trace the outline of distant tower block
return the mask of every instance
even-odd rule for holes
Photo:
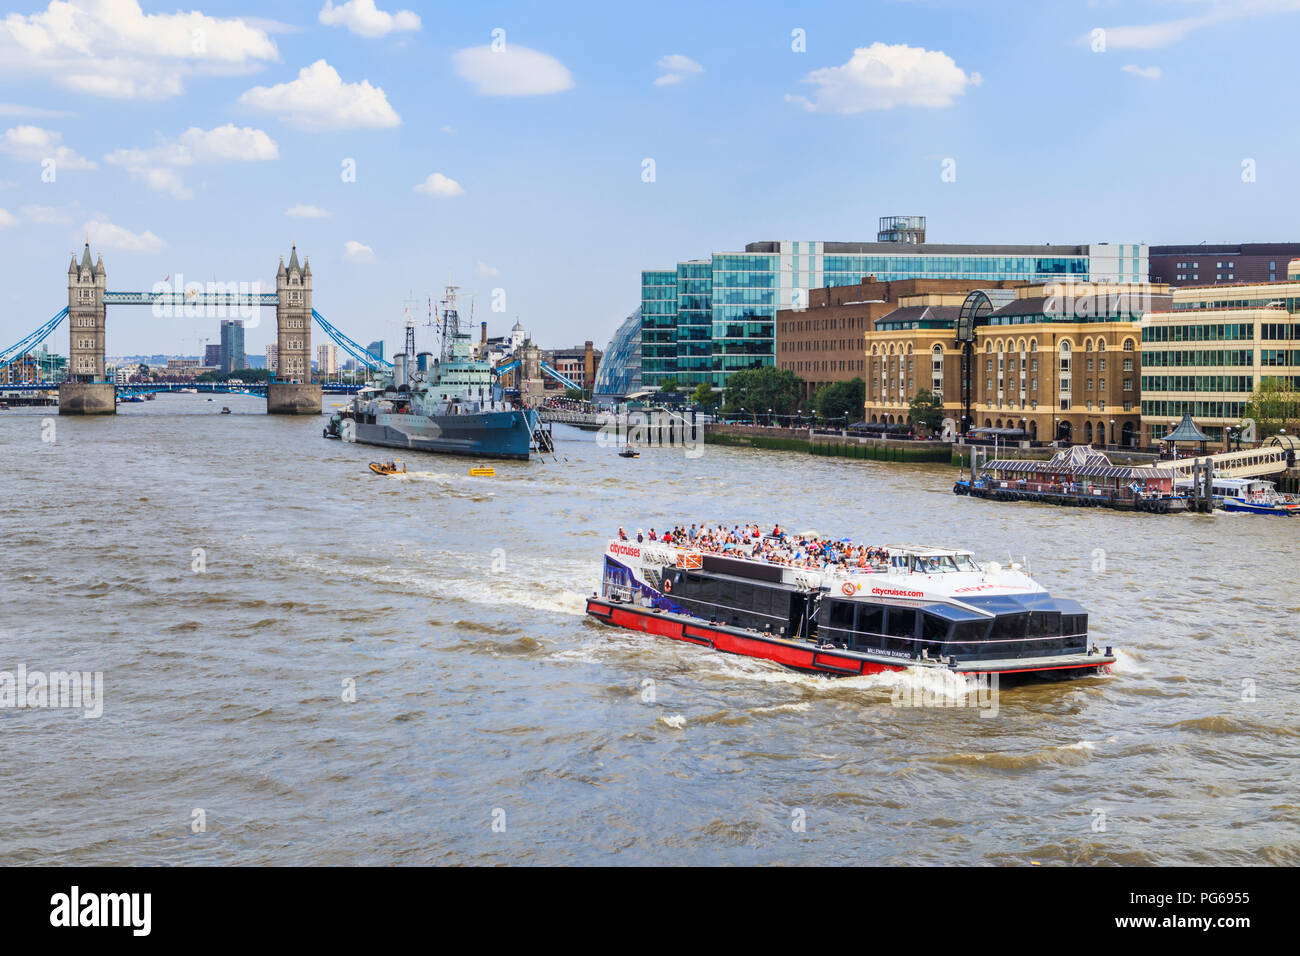
[[[105,359],[106,310],[105,305],[106,275],[101,256],[98,262],[92,264],[88,240],[79,265],[74,255],[68,268],[69,354],[67,377],[59,388],[60,414],[115,414],[115,386],[106,380]]]
[[[321,387],[312,383],[311,362],[312,274],[307,260],[300,266],[295,244],[287,268],[282,257],[277,274],[277,365],[274,381],[268,385],[267,410],[269,414],[321,414]]]

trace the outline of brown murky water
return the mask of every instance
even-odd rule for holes
[[[411,454],[405,480],[372,477],[365,464],[385,451],[321,440],[322,421],[267,418],[257,398],[168,396],[105,420],[56,419],[54,443],[42,442],[43,408],[0,412],[0,529],[6,565],[0,604],[0,671],[103,671],[103,716],[87,720],[75,709],[0,709],[0,861],[62,863],[1022,863],[1026,862],[1300,864],[1299,727],[1295,631],[1298,522],[1250,516],[1143,516],[975,501],[950,494],[954,470],[710,447],[697,459],[663,448],[624,461],[590,435],[557,426],[560,461],[496,465],[497,478],[468,478],[469,460]],[[916,696],[913,676],[829,680],[600,626],[583,617],[583,596],[597,584],[603,540],[618,526],[770,520],[871,542],[915,541],[971,548],[987,559],[1028,556],[1035,578],[1088,606],[1096,639],[1117,646],[1122,660],[1110,677],[1001,690],[994,717],[973,706],[895,706],[913,701],[970,702],[952,687]]]

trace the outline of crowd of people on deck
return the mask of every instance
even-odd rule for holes
[[[885,549],[855,544],[848,538],[833,540],[810,534],[792,534],[776,524],[769,533],[764,533],[758,525],[691,525],[687,527],[679,526],[663,531],[637,529],[634,537],[630,537],[623,527],[618,528],[619,541],[655,542],[672,545],[686,550],[762,561],[783,566],[809,569],[871,572],[884,570],[890,557]]]

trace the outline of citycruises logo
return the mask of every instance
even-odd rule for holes
[[[871,591],[872,595],[915,598],[925,597],[924,592],[889,588],[873,587]]]
[[[621,555],[631,557],[641,557],[641,549],[620,543],[615,543],[610,545],[610,554]]]

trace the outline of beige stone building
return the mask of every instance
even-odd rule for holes
[[[964,413],[961,388],[963,349],[956,339],[957,319],[964,307],[973,314],[975,333],[971,386],[971,427],[1022,430],[1029,440],[1132,446],[1138,443],[1140,421],[1141,319],[1146,311],[1169,307],[1169,287],[1134,283],[1024,285],[1012,290],[975,291],[966,296],[934,294],[900,298],[900,309],[879,319],[865,341],[868,372],[865,417],[869,423],[906,424],[910,400],[924,387],[941,396],[947,426],[959,432]]]

